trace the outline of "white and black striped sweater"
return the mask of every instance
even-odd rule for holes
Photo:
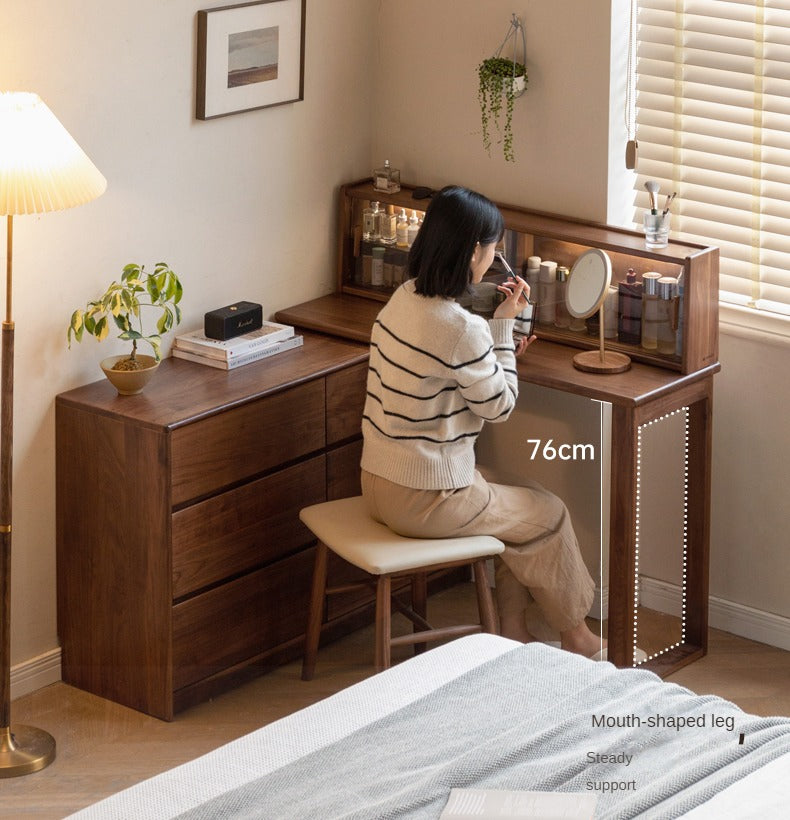
[[[379,314],[372,332],[366,400],[362,425],[364,441],[361,468],[404,486],[420,489],[450,489],[468,486],[473,480],[475,464],[474,444],[484,422],[505,421],[515,405],[518,389],[512,319],[486,319],[469,312],[452,299],[417,295],[413,280],[406,281],[392,296]]]

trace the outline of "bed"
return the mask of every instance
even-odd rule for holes
[[[696,695],[643,669],[620,670],[607,663],[596,663],[542,644],[521,645],[494,635],[473,635],[442,645],[200,757],[99,802],[71,816],[79,820],[251,818],[440,818],[451,796],[477,790],[584,794],[595,802],[594,818],[634,817],[747,818],[786,817],[790,796],[790,718],[751,716],[721,698]]]

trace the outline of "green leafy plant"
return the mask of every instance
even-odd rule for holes
[[[503,57],[492,57],[483,61],[478,67],[478,100],[480,105],[483,143],[490,157],[492,133],[493,127],[500,133],[505,161],[514,161],[512,123],[512,118],[515,98],[523,92],[517,89],[513,80],[523,76],[525,88],[527,80],[527,71],[524,64]],[[504,113],[504,124],[500,124]]]
[[[100,341],[108,337],[112,322],[121,331],[117,338],[132,341],[132,350],[129,358],[118,362],[113,369],[133,370],[145,367],[137,359],[137,342],[146,342],[152,347],[157,363],[161,358],[161,336],[181,322],[181,311],[179,305],[182,295],[182,286],[177,276],[165,262],[158,262],[153,273],[146,273],[143,266],[133,263],[125,265],[119,281],[113,281],[101,297],[88,303],[85,309],[77,309],[72,314],[67,334],[69,347],[73,338],[80,343],[85,332]],[[156,326],[157,333],[145,334],[143,327],[143,310],[159,310]]]

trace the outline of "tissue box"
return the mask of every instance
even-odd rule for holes
[[[225,307],[208,312],[204,315],[204,332],[207,337],[218,340],[227,340],[258,329],[262,328],[262,305],[255,303],[242,301]]]

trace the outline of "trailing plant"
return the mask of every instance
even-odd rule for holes
[[[494,127],[500,133],[505,161],[514,161],[512,123],[512,118],[515,98],[523,92],[516,89],[514,79],[523,76],[526,88],[527,72],[525,65],[503,57],[496,56],[484,60],[478,67],[478,99],[481,111],[482,135],[484,146],[490,157],[492,132]],[[504,124],[500,123],[504,113]]]
[[[112,369],[133,370],[145,367],[136,359],[138,342],[146,342],[152,347],[156,361],[161,360],[161,336],[181,322],[181,311],[179,305],[182,295],[182,286],[177,276],[165,262],[158,262],[153,273],[145,272],[144,267],[135,263],[125,265],[119,281],[113,281],[102,296],[88,303],[85,309],[77,309],[72,314],[67,334],[69,347],[73,338],[80,343],[85,332],[101,341],[109,335],[111,322],[121,331],[116,338],[131,341],[132,349],[129,358],[119,361]],[[156,333],[146,334],[143,327],[143,309],[160,311],[156,322]]]

